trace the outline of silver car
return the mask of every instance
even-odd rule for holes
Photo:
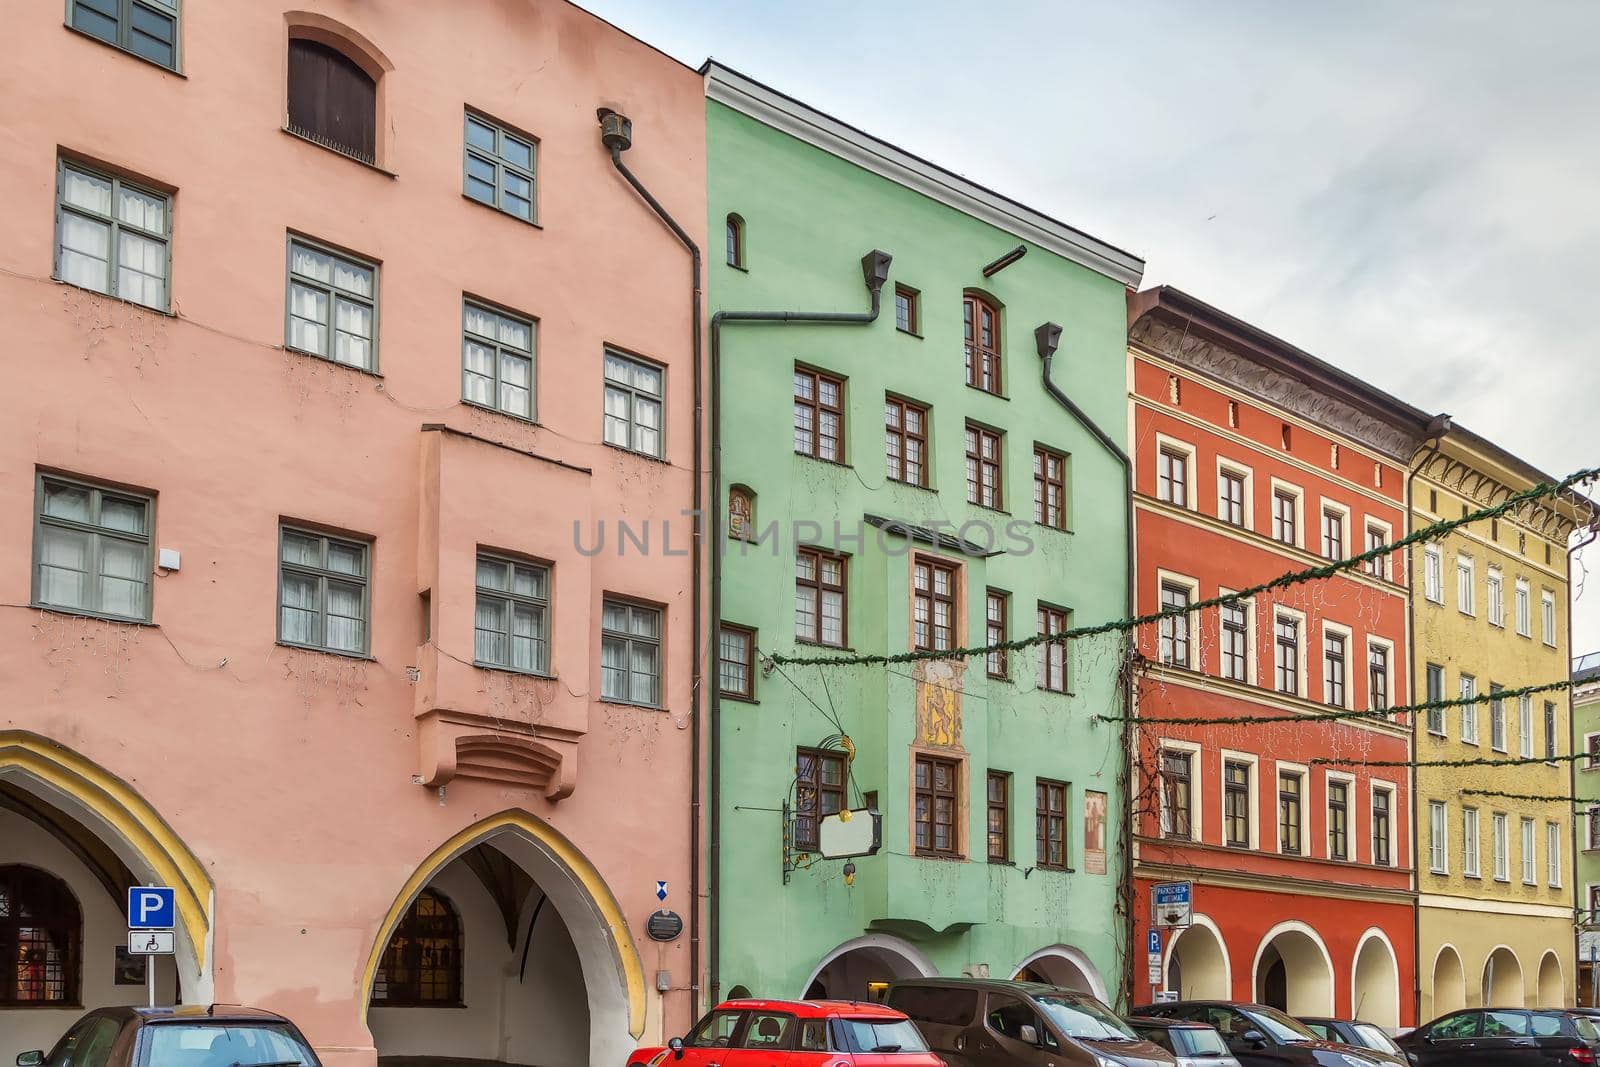
[[[1210,1025],[1188,1020],[1142,1017],[1131,1017],[1126,1021],[1136,1034],[1168,1051],[1174,1055],[1178,1067],[1240,1067],[1238,1060],[1232,1055],[1219,1032]]]

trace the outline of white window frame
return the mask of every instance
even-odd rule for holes
[[[1547,820],[1546,827],[1547,870],[1547,883],[1549,888],[1562,888],[1561,827],[1559,823]]]
[[[1322,804],[1324,815],[1324,847],[1323,856],[1334,862],[1358,863],[1359,859],[1358,813],[1359,809],[1357,782],[1355,774],[1330,770],[1325,772]],[[1334,859],[1331,847],[1331,790],[1327,787],[1334,782],[1345,784],[1347,805],[1346,822],[1346,855],[1343,860]],[[1391,802],[1391,825],[1395,819]]]
[[[1448,813],[1446,803],[1439,801],[1429,801],[1429,872],[1446,876],[1449,872]]]
[[[1389,860],[1388,864],[1380,864],[1375,854],[1370,856],[1371,863],[1376,866],[1402,867],[1407,865],[1400,853],[1402,841],[1397,831],[1399,816],[1397,805],[1400,793],[1397,784],[1381,779],[1371,779],[1368,783],[1369,804],[1368,837],[1368,848],[1371,849],[1372,829],[1371,823],[1377,809],[1374,797],[1380,792],[1388,794],[1389,825],[1387,839]]]
[[[1491,826],[1493,869],[1493,877],[1496,882],[1509,883],[1510,879],[1509,854],[1509,824],[1508,815],[1503,812],[1492,813]]]
[[[1367,515],[1363,524],[1363,535],[1362,552],[1369,551],[1368,547],[1365,543],[1365,534],[1375,527],[1381,532],[1381,544],[1393,544],[1393,528],[1392,523]],[[1375,561],[1378,565],[1377,572],[1363,571],[1370,577],[1391,581],[1393,569],[1393,552],[1385,554]]]
[[[1542,640],[1545,645],[1555,649],[1558,644],[1556,596],[1553,591],[1546,589],[1541,589],[1541,618]]]
[[[1489,625],[1499,628],[1504,628],[1504,575],[1500,567],[1491,565],[1486,570],[1486,615]]]
[[[1223,674],[1222,637],[1222,612],[1226,608],[1218,608],[1218,676],[1224,680],[1241,684],[1254,685],[1258,684],[1259,659],[1257,641],[1255,600],[1252,598],[1233,602],[1233,606],[1243,611],[1245,618],[1245,678],[1235,679]],[[1237,591],[1221,587],[1219,595],[1228,595]]]
[[[1307,648],[1308,644],[1307,618],[1305,613],[1283,605],[1274,605],[1273,616],[1274,629],[1272,634],[1273,664],[1272,692],[1282,696],[1291,696],[1306,699],[1306,695],[1309,691],[1308,676]],[[1297,622],[1298,670],[1298,691],[1293,694],[1284,693],[1277,688],[1279,646],[1276,637],[1276,623],[1280,615],[1294,618]]]
[[[1351,510],[1348,506],[1323,497],[1319,514],[1319,527],[1317,537],[1317,554],[1328,560],[1341,560],[1350,557],[1352,518]],[[1337,558],[1325,556],[1323,517],[1330,512],[1337,514],[1340,520],[1340,535]]]
[[[1537,885],[1537,835],[1536,820],[1523,815],[1520,821],[1520,832],[1522,879],[1523,885]]]
[[[1189,815],[1190,835],[1189,842],[1195,844],[1203,843],[1203,816],[1204,808],[1203,799],[1202,746],[1198,743],[1169,739],[1161,739],[1158,751],[1163,755],[1167,752],[1186,754],[1190,761],[1190,810]],[[1166,809],[1166,792],[1161,788],[1158,792],[1161,810],[1158,825],[1164,829],[1169,824]]]
[[[1462,875],[1468,878],[1481,879],[1481,821],[1478,808],[1473,807],[1462,807],[1463,852]]]
[[[1425,728],[1431,737],[1448,738],[1448,717],[1446,707],[1425,713]],[[1440,682],[1437,700],[1445,700],[1445,688],[1447,676],[1445,665],[1425,662],[1424,667],[1425,699],[1433,700],[1426,685],[1428,667],[1436,667],[1439,672]],[[1435,714],[1440,727],[1436,731],[1432,725]]]
[[[1371,653],[1374,648],[1385,650],[1385,686],[1388,697],[1386,708],[1401,705],[1404,701],[1396,689],[1397,681],[1395,644],[1391,641],[1368,634],[1366,638],[1362,673],[1367,689],[1366,707],[1370,710],[1378,710],[1374,702],[1371,690]]]
[[[1442,552],[1435,546],[1430,545],[1424,548],[1424,596],[1427,601],[1443,605],[1444,601],[1442,570]]]
[[[1490,720],[1490,736],[1489,743],[1492,751],[1509,754],[1509,732],[1505,705],[1504,690],[1500,691],[1497,701],[1494,686],[1491,682],[1488,705]],[[1500,728],[1499,744],[1496,743],[1495,732],[1496,716],[1495,711],[1497,702],[1499,709],[1498,721]]]
[[[1518,712],[1519,740],[1519,755],[1523,758],[1531,758],[1534,754],[1534,732],[1533,703],[1531,695],[1524,693],[1519,698]]]
[[[1461,740],[1463,744],[1480,745],[1479,721],[1482,705],[1478,703],[1461,704]],[[1458,697],[1464,699],[1478,696],[1477,680],[1474,675],[1461,674],[1458,679]]]
[[[1475,562],[1470,556],[1458,555],[1456,563],[1457,583],[1457,607],[1461,614],[1476,618],[1475,595]]]
[[[1352,709],[1356,708],[1351,662],[1356,653],[1354,636],[1350,628],[1324,619],[1322,626],[1323,634],[1317,645],[1323,684],[1323,693],[1320,702],[1328,706]],[[1344,639],[1343,672],[1343,701],[1338,705],[1332,705],[1328,700],[1328,688],[1326,638],[1330,632]],[[1274,631],[1274,654],[1275,662],[1277,652],[1276,635]],[[1275,687],[1277,675],[1275,669],[1274,682]]]
[[[1267,534],[1268,538],[1275,543],[1305,549],[1307,532],[1305,526],[1305,491],[1300,487],[1272,476],[1269,497],[1271,504]],[[1295,540],[1291,542],[1283,542],[1277,537],[1276,524],[1276,498],[1280,492],[1293,497],[1295,505]],[[1320,521],[1318,535],[1320,547]]]
[[[1578,770],[1583,773],[1600,772],[1600,761],[1588,755],[1593,752],[1592,739],[1600,735],[1600,731],[1591,731],[1582,735],[1582,752],[1586,754],[1586,758],[1577,761]]]
[[[1218,455],[1216,459],[1216,481],[1217,515],[1220,522],[1237,529],[1254,530],[1254,482],[1253,469],[1243,463]],[[1242,524],[1236,526],[1222,514],[1221,493],[1223,476],[1225,472],[1241,478],[1243,483],[1243,501]]]
[[[1519,636],[1532,638],[1531,607],[1531,586],[1527,579],[1519,577],[1516,581],[1515,591],[1516,601],[1516,631]]]
[[[1227,848],[1226,805],[1226,778],[1225,767],[1228,762],[1238,762],[1247,764],[1248,809],[1250,813],[1249,850],[1258,851],[1262,823],[1260,799],[1259,772],[1260,757],[1255,754],[1226,749],[1219,749],[1219,779],[1216,785],[1219,801],[1219,844]],[[1273,819],[1273,829],[1276,834],[1276,818]]]
[[[1200,641],[1199,612],[1191,612],[1184,617],[1186,654],[1182,662],[1165,660],[1161,655],[1162,633],[1174,620],[1162,620],[1157,626],[1157,659],[1161,664],[1199,671],[1203,669]],[[1187,594],[1189,605],[1199,600],[1199,580],[1174,572],[1158,569],[1157,578],[1158,609],[1166,610],[1162,601],[1166,586],[1182,587]]]
[[[1157,432],[1155,454],[1157,462],[1155,474],[1156,478],[1156,499],[1190,511],[1198,512],[1198,504],[1195,481],[1197,464],[1196,459],[1197,450],[1194,445]],[[1164,450],[1184,457],[1184,480],[1186,499],[1184,504],[1179,505],[1162,496],[1160,473],[1161,454]]]

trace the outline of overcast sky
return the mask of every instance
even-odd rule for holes
[[[1172,283],[1430,411],[1443,411],[1555,476],[1600,463],[1600,437],[1590,420],[1600,375],[1600,345],[1594,336],[1600,269],[1600,2],[1405,0],[1283,3],[1278,0],[952,3],[947,0],[806,0],[787,3],[722,0],[586,0],[585,6],[693,66],[708,55],[832,114],[1146,258],[1145,285]],[[1587,553],[1596,581],[1576,605],[1575,652],[1600,649],[1600,550]]]

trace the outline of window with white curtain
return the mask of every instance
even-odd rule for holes
[[[659,609],[623,601],[607,599],[603,602],[601,636],[602,640],[601,695],[603,700],[659,707],[661,698],[661,613]]]
[[[136,620],[150,619],[149,583],[151,571],[150,498],[43,474],[38,476],[36,502],[34,603],[40,607]]]
[[[476,564],[475,643],[474,658],[479,665],[545,675],[549,669],[548,570],[545,566],[480,552]]]
[[[662,436],[664,392],[664,370],[657,366],[607,349],[604,355],[604,437],[606,443],[631,451],[658,458],[663,454]]]
[[[166,312],[170,305],[168,287],[170,263],[171,197],[113,174],[62,159],[58,174],[55,276],[59,281]]]
[[[532,320],[467,300],[463,303],[463,401],[493,409],[530,421],[535,417],[533,377],[535,325]]]
[[[377,266],[295,236],[289,241],[287,347],[367,371],[377,370]]]
[[[366,655],[369,648],[369,600],[370,544],[285,526],[280,527],[279,642],[348,655]]]

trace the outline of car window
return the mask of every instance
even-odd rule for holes
[[[978,995],[976,990],[950,987],[895,986],[891,991],[888,1002],[890,1006],[904,1013],[914,1021],[955,1026],[965,1026],[975,1019]]]
[[[1476,1037],[1478,1028],[1479,1013],[1470,1011],[1448,1016],[1432,1024],[1426,1031],[1426,1036],[1436,1040],[1455,1040]]]
[[[1133,1030],[1138,1036],[1159,1046],[1170,1052],[1176,1051],[1168,1029],[1164,1027],[1150,1027],[1134,1025]]]
[[[1305,1022],[1306,1027],[1318,1036],[1324,1039],[1330,1039],[1337,1040],[1337,1036],[1332,1033],[1331,1029],[1327,1024],[1319,1022]]]
[[[1059,994],[1042,994],[1033,998],[1062,1032],[1070,1038],[1092,1040],[1108,1040],[1129,1039],[1135,1036],[1125,1023],[1108,1008],[1091,996]]]
[[[906,1053],[924,1053],[929,1051],[920,1033],[910,1020],[871,1018],[840,1018],[840,1022],[849,1039],[859,1052]]]
[[[785,1013],[755,1012],[751,1014],[739,1047],[750,1049],[766,1049],[786,1047],[788,1032],[795,1018]]]
[[[690,1035],[685,1044],[689,1047],[702,1048],[723,1048],[728,1047],[743,1013],[739,1011],[722,1010],[715,1011],[701,1022]]]
[[[1206,1022],[1215,1028],[1228,1040],[1238,1040],[1247,1032],[1258,1028],[1241,1013],[1233,1009],[1222,1007],[1206,1007],[1200,1020]]]
[[[311,1067],[317,1062],[309,1047],[285,1024],[227,1023],[163,1024],[148,1027],[146,1063],[180,1065],[184,1067],[253,1067],[267,1064]]]
[[[1545,1037],[1562,1036],[1564,1032],[1563,1017],[1559,1015],[1547,1014],[1536,1014],[1531,1017],[1533,1035]]]
[[[802,1051],[823,1052],[828,1051],[827,1021],[823,1019],[810,1019],[804,1021],[800,1029],[798,1048]]]
[[[1227,1054],[1228,1049],[1220,1034],[1214,1028],[1187,1027],[1174,1031],[1176,1039],[1182,1043],[1181,1053],[1196,1057],[1219,1057]]]
[[[987,999],[986,1022],[994,1032],[1017,1041],[1023,1041],[1022,1026],[1032,1027],[1036,1040],[1052,1046],[1056,1043],[1033,1008],[1019,999],[1007,995],[990,993]]]
[[[1369,1048],[1398,1055],[1403,1054],[1398,1046],[1387,1033],[1373,1023],[1353,1023],[1353,1029],[1364,1045]]]
[[[1255,1006],[1242,1013],[1270,1038],[1281,1043],[1293,1043],[1315,1039],[1316,1035],[1299,1022],[1286,1014],[1274,1008],[1261,1006]]]
[[[1507,1011],[1488,1011],[1483,1014],[1483,1021],[1480,1037],[1500,1037],[1527,1036],[1531,1030],[1527,1013]]]
[[[104,1067],[120,1028],[116,1022],[103,1016],[95,1016],[83,1020],[59,1041],[46,1062],[47,1067]]]

